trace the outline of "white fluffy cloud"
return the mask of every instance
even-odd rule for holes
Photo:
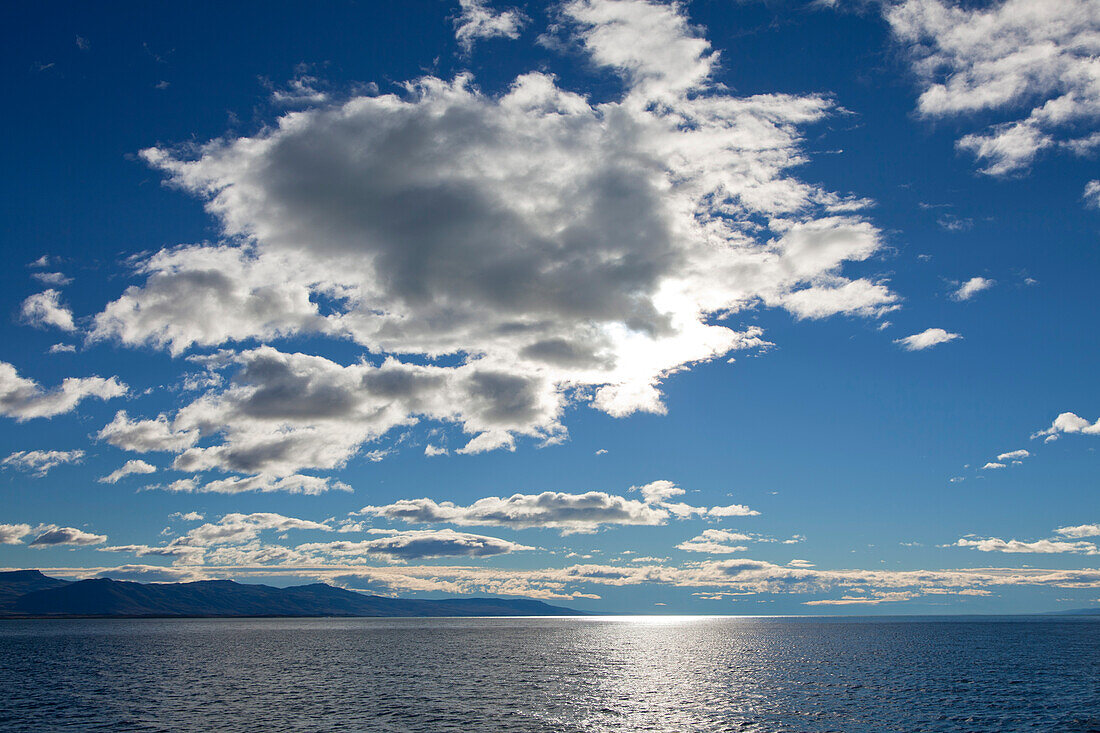
[[[128,460],[125,464],[114,471],[98,479],[100,483],[109,483],[114,484],[119,480],[127,476],[137,474],[150,474],[156,472],[156,467],[148,462],[138,459]]]
[[[60,272],[33,272],[30,277],[45,285],[60,286],[65,286],[72,283],[73,279]]]
[[[1040,151],[1057,147],[1082,155],[1100,148],[1100,60],[1100,4],[1092,0],[1009,0],[972,8],[942,0],[906,0],[886,5],[886,16],[897,38],[911,50],[915,70],[923,86],[918,105],[920,113],[929,117],[959,116],[987,112],[1001,120],[959,139],[959,148],[974,155],[989,175],[1003,175],[1026,170]]]
[[[42,548],[56,546],[82,546],[102,544],[107,541],[107,536],[91,533],[72,527],[60,527],[56,525],[41,525],[32,531],[37,535],[28,545],[37,548]]]
[[[1033,434],[1032,438],[1046,436],[1050,439],[1064,433],[1077,433],[1089,435],[1100,435],[1100,419],[1093,423],[1071,412],[1064,412],[1057,416],[1050,427]]]
[[[0,544],[20,544],[23,537],[31,533],[32,527],[27,524],[0,524]]]
[[[943,343],[947,343],[956,339],[962,338],[961,334],[951,333],[941,328],[930,328],[919,333],[895,340],[903,348],[908,351],[915,351],[924,350]]]
[[[131,553],[138,557],[170,557],[178,565],[201,565],[212,557],[219,562],[234,562],[242,564],[293,561],[301,558],[292,550],[278,546],[260,545],[258,541],[262,532],[287,532],[291,530],[308,530],[331,531],[331,527],[325,523],[285,516],[275,513],[229,513],[214,522],[208,522],[193,528],[164,545],[154,546],[138,544],[101,547],[101,551]],[[189,513],[180,517],[188,520],[201,519],[202,515]],[[216,554],[220,548],[230,547],[230,551]]]
[[[748,541],[752,539],[751,535],[718,529],[706,529],[699,535],[676,545],[677,549],[684,551],[712,554],[727,554],[748,550],[747,546],[730,544],[734,542]]]
[[[39,327],[55,327],[65,331],[76,331],[72,312],[60,302],[60,292],[54,289],[49,289],[40,293],[30,296],[23,301],[21,308],[22,318],[31,325]]]
[[[971,547],[983,552],[1022,553],[1052,554],[1071,553],[1093,555],[1100,554],[1100,548],[1093,543],[1081,541],[1073,542],[1046,539],[1030,542],[1015,540],[1004,540],[999,538],[991,537],[989,538],[962,538],[957,541],[954,546],[961,547]]]
[[[131,581],[147,583],[175,583],[190,582],[209,579],[202,571],[192,568],[182,568],[134,564],[128,564],[99,571],[92,577],[101,578],[109,578],[115,580]]]
[[[767,593],[813,594],[844,588],[852,598],[875,598],[883,594],[909,592],[914,597],[947,595],[988,595],[995,589],[1027,586],[1081,590],[1100,588],[1100,569],[980,568],[899,571],[852,569],[831,570],[746,559],[707,560],[678,566],[651,562],[626,565],[588,564],[554,568],[512,569],[471,565],[417,565],[373,566],[361,564],[362,559],[354,550],[341,562],[322,562],[326,555],[267,545],[225,549],[209,556],[226,563],[175,567],[181,572],[192,571],[208,577],[236,577],[297,576],[355,585],[364,581],[397,592],[443,592],[451,594],[484,593],[549,598],[599,598],[598,594],[585,591],[603,586],[621,587],[647,584],[710,589],[709,595]],[[71,568],[67,574],[85,576],[109,570]],[[232,565],[237,560],[258,564]]]
[[[0,360],[0,415],[14,418],[20,422],[36,418],[47,418],[72,411],[84,398],[93,397],[105,400],[127,394],[128,388],[114,377],[104,379],[100,377],[65,378],[60,386],[51,390],[44,390],[32,379],[21,377],[15,367]]]
[[[1086,537],[1100,537],[1100,523],[1096,524],[1089,524],[1056,528],[1055,533],[1064,537],[1068,537],[1076,539]]]
[[[333,490],[351,492],[352,488],[344,483],[330,478],[299,474],[292,474],[278,477],[262,474],[250,476],[234,476],[202,482],[195,478],[181,479],[166,485],[149,486],[148,489],[161,489],[172,492],[187,493],[203,493],[236,494],[248,492],[282,492],[294,494],[316,495]]]
[[[760,305],[784,308],[801,319],[841,314],[875,316],[897,307],[897,298],[882,281],[846,275],[845,265],[870,259],[882,248],[878,231],[858,213],[868,203],[801,182],[787,172],[802,161],[800,129],[827,116],[832,103],[823,97],[776,95],[736,97],[709,80],[717,57],[676,6],[635,0],[585,0],[563,5],[561,23],[596,64],[626,79],[623,98],[598,104],[559,86],[552,74],[521,74],[502,95],[482,94],[469,76],[411,81],[402,95],[361,96],[292,113],[253,137],[215,140],[190,152],[150,148],[142,156],[176,185],[201,197],[223,228],[224,242],[162,250],[139,264],[144,283],[129,288],[96,317],[92,338],[161,346],[179,355],[191,348],[306,333],[351,340],[388,359],[381,364],[348,364],[264,347],[236,356],[237,376],[227,390],[211,391],[158,426],[163,436],[220,435],[223,443],[178,446],[177,468],[285,475],[340,466],[389,430],[425,419],[457,424],[469,437],[462,453],[514,448],[517,435],[548,442],[564,437],[563,407],[578,400],[614,416],[663,411],[660,383],[672,373],[736,350],[767,345],[759,328],[736,326],[738,314]]]
[[[84,450],[59,451],[55,450],[32,450],[30,451],[16,451],[0,461],[0,465],[24,471],[31,472],[38,476],[44,476],[53,468],[59,465],[80,463],[84,457]]]
[[[990,288],[995,284],[994,280],[989,279],[978,276],[969,279],[958,288],[952,295],[953,299],[960,301],[968,300],[978,293]]]
[[[1082,197],[1085,201],[1087,205],[1093,208],[1100,208],[1100,180],[1091,180],[1086,185]]]
[[[141,452],[181,451],[193,445],[200,437],[197,429],[184,430],[173,429],[165,415],[159,415],[156,419],[132,420],[125,411],[118,411],[113,420],[99,431],[97,437],[123,450]]]
[[[374,539],[359,541],[340,541],[324,543],[309,543],[297,546],[296,550],[308,553],[318,552],[334,558],[379,557],[392,561],[414,560],[453,556],[474,557],[486,557],[533,549],[534,548],[498,538],[443,529],[418,531],[393,531]]]
[[[1017,461],[1031,456],[1030,452],[1024,449],[1020,449],[999,454],[997,457],[997,461]]]
[[[400,500],[385,506],[367,506],[353,514],[423,524],[452,524],[462,526],[499,526],[517,529],[539,527],[561,530],[562,534],[594,532],[603,525],[661,525],[672,519],[709,516],[713,517],[752,516],[760,513],[742,505],[711,507],[697,507],[667,499],[686,493],[670,481],[662,480],[631,489],[643,493],[642,501],[597,491],[578,494],[550,491],[539,494],[515,494],[509,497],[484,497],[467,506],[425,498]]]
[[[459,0],[460,14],[455,21],[455,38],[468,55],[477,41],[499,37],[514,39],[518,37],[526,20],[522,13],[514,9],[495,11],[488,6],[485,0]]]
[[[356,514],[421,524],[447,523],[463,526],[501,526],[515,528],[543,527],[559,529],[565,532],[593,532],[602,524],[629,525],[659,525],[668,520],[670,514],[661,508],[639,501],[596,491],[578,494],[547,491],[540,494],[516,494],[508,498],[484,497],[465,507],[449,502],[437,502],[429,498],[397,501],[387,506],[366,506]]]

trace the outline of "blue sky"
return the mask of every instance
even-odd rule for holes
[[[1096,313],[1100,92],[1095,64],[1100,7],[1090,0],[953,5],[945,0],[851,3],[590,1],[514,4],[440,2],[158,6],[46,4],[5,9],[5,119],[3,346],[0,355],[0,566],[154,581],[223,578],[283,584],[321,580],[397,595],[516,594],[598,611],[721,613],[909,613],[1046,611],[1100,602],[1096,445],[1100,445]]]

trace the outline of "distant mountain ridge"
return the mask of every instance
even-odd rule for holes
[[[143,583],[102,578],[72,582],[48,577],[35,569],[0,573],[0,617],[237,617],[260,616],[298,617],[319,616],[366,617],[473,616],[555,616],[586,615],[581,612],[531,599],[466,598],[435,600],[388,598],[351,591],[320,583],[284,588],[219,580],[178,583]]]

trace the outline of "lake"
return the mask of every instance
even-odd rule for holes
[[[596,618],[43,620],[0,621],[0,729],[7,731],[517,731],[1100,731],[1100,619],[1067,617],[831,618],[600,617]]]

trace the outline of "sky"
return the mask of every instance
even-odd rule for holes
[[[957,3],[946,0],[735,1],[574,0],[552,3],[416,0],[403,3],[11,3],[3,9],[3,178],[0,364],[0,568],[39,568],[51,576],[171,582],[219,578],[283,585],[322,581],[372,593],[429,598],[470,594],[532,597],[590,612],[716,614],[1036,613],[1100,605],[1100,407],[1096,288],[1100,267],[1100,1]]]

